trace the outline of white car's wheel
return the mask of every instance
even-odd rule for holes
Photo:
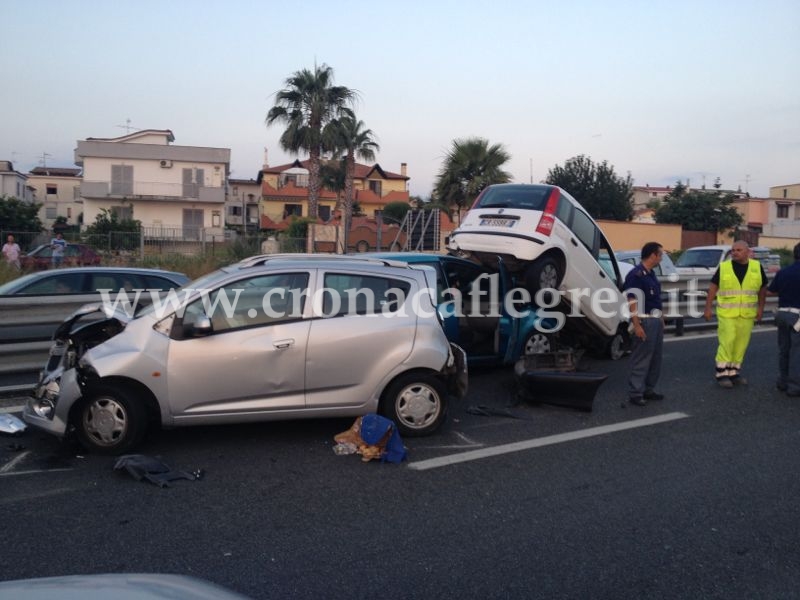
[[[619,360],[624,356],[626,349],[626,340],[622,333],[618,333],[613,336],[608,345],[608,349],[607,353],[609,358],[612,360]]]
[[[553,257],[547,256],[534,261],[525,273],[525,286],[532,295],[542,289],[557,289],[561,282],[563,275],[557,262]]]

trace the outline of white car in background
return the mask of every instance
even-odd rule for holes
[[[712,276],[721,263],[730,258],[731,252],[731,245],[711,245],[707,246],[700,246],[687,249],[680,256],[675,264],[676,270],[680,276]]]

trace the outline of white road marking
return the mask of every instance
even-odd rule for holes
[[[60,472],[65,471],[69,471],[74,470],[71,468],[55,468],[57,469],[34,470],[23,471],[7,472],[0,472],[0,477],[14,476],[34,474],[45,473]]]
[[[666,343],[671,343],[683,341],[689,341],[701,339],[717,338],[717,332],[710,332],[712,333],[694,334],[685,334],[682,336],[678,336],[670,335],[669,337],[665,336],[663,341]],[[752,334],[769,332],[774,333],[778,329],[774,327],[764,328],[759,327],[752,330]]]
[[[585,430],[576,431],[491,447],[409,463],[408,468],[416,470],[427,470],[480,459],[576,440],[631,429],[659,424],[690,417],[684,412],[673,412],[661,415],[590,428]]]
[[[23,461],[25,458],[31,454],[31,451],[25,451],[18,455],[13,458],[0,468],[0,474],[6,473],[10,471],[19,463]]]

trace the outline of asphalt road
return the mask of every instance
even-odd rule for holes
[[[0,580],[81,573],[118,572],[166,572],[199,576],[256,598],[797,598],[800,587],[800,478],[800,402],[774,390],[776,345],[774,329],[754,334],[745,368],[750,386],[723,391],[713,384],[714,337],[671,338],[666,347],[661,389],[668,398],[641,408],[624,404],[627,361],[587,360],[582,367],[609,373],[590,414],[548,405],[515,405],[515,383],[512,369],[472,371],[469,397],[451,408],[451,419],[443,432],[428,438],[406,440],[410,461],[402,466],[361,462],[357,456],[335,456],[332,435],[349,428],[349,419],[175,430],[151,436],[140,452],[160,456],[175,469],[205,471],[200,481],[177,481],[166,490],[113,471],[113,459],[86,455],[41,433],[29,432],[18,438],[0,438],[0,557]],[[470,415],[465,408],[478,405],[507,409],[518,418]]]

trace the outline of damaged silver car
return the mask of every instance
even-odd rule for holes
[[[376,411],[393,420],[403,436],[432,434],[445,420],[448,395],[464,396],[468,379],[464,351],[448,342],[434,304],[435,272],[388,260],[306,255],[259,256],[211,273],[160,299],[135,314],[129,305],[89,304],[68,318],[56,332],[47,364],[23,415],[28,424],[61,437],[74,433],[83,446],[97,453],[120,454],[135,446],[151,428],[327,417],[353,417]]]

